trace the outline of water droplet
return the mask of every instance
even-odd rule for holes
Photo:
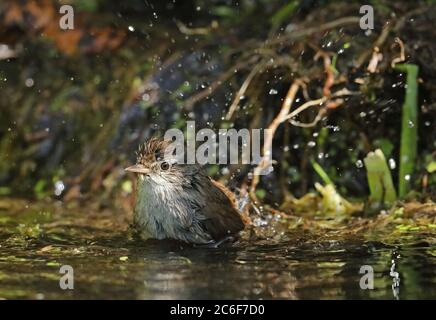
[[[362,168],[363,167],[363,163],[362,160],[358,159],[360,160],[357,160],[355,164],[357,168]]]
[[[265,220],[261,218],[255,218],[253,222],[253,224],[257,227],[265,226],[268,225],[268,222]]]
[[[221,169],[221,173],[224,175],[226,175],[230,172],[228,167],[224,167]]]
[[[131,32],[134,32],[135,30],[136,29],[132,26],[128,26],[128,30]]]
[[[63,182],[59,180],[58,182],[57,180],[54,186],[54,193],[56,196],[60,196],[64,190],[65,188],[65,186]]]
[[[309,141],[307,145],[312,148],[313,147],[317,146],[315,145],[317,144],[313,141]]]
[[[34,84],[34,80],[31,78],[29,78],[25,80],[25,83],[26,87],[32,87]]]
[[[396,163],[394,159],[390,158],[389,161],[389,166],[391,170],[395,169],[396,167]]]
[[[410,175],[405,175],[404,178],[406,181],[410,181],[411,177]]]
[[[409,120],[408,123],[409,128],[413,128],[414,127],[414,123],[413,122]]]
[[[271,95],[275,95],[279,92],[278,91],[272,88],[271,90],[270,88],[269,94]]]

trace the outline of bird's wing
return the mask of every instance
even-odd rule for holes
[[[226,235],[234,234],[242,230],[245,226],[239,211],[236,208],[235,200],[233,194],[229,195],[227,190],[221,187],[224,187],[218,184],[214,181],[210,179],[211,189],[211,196],[203,212],[206,218],[203,223],[205,227],[210,233],[215,240],[222,240]]]
[[[216,241],[221,240],[228,235],[234,234],[242,230],[245,225],[242,217],[240,213],[236,208],[234,195],[221,184],[209,178],[203,168],[196,166],[192,166],[188,168],[193,171],[189,175],[194,178],[188,181],[184,186],[186,192],[186,196],[185,200],[190,202],[190,207],[194,213],[192,223],[197,224]]]
[[[228,235],[234,234],[242,230],[245,226],[241,216],[235,205],[235,199],[232,193],[229,191],[222,185],[206,176],[204,176],[202,180],[202,188],[197,188],[193,185],[193,190],[199,194],[195,199],[203,199],[204,203],[197,203],[196,207],[198,210],[197,214],[198,220],[204,230],[211,235],[213,239],[217,241],[222,239]]]

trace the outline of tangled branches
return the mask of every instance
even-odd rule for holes
[[[374,42],[365,48],[359,48],[352,35],[361,32],[358,26],[360,17],[347,16],[316,26],[303,23],[301,27],[289,32],[284,32],[277,36],[271,36],[264,41],[247,43],[232,51],[231,58],[233,62],[231,67],[223,73],[205,89],[188,97],[183,106],[190,111],[195,103],[212,95],[217,88],[227,82],[239,85],[224,113],[223,121],[247,125],[251,128],[262,127],[269,129],[263,142],[263,160],[254,168],[251,182],[248,187],[251,198],[257,201],[255,192],[260,180],[259,173],[269,165],[269,152],[278,133],[279,127],[284,123],[282,150],[286,149],[288,141],[289,125],[303,129],[314,128],[323,120],[327,121],[329,113],[344,107],[351,108],[352,103],[359,105],[369,101],[368,95],[372,94],[370,75],[379,74],[406,59],[406,45],[397,35],[411,16],[418,14],[425,8],[408,12],[404,17],[388,19],[379,35],[375,34]],[[302,169],[307,161],[307,153],[303,152]],[[368,138],[361,132],[362,139],[368,144]],[[267,90],[274,91],[273,96],[264,94]],[[270,89],[273,83],[276,89]]]

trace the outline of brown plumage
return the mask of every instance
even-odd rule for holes
[[[203,168],[197,164],[189,165],[177,163],[171,156],[165,158],[165,151],[171,142],[153,138],[139,148],[136,164],[125,170],[138,173],[138,186],[134,220],[135,226],[144,238],[154,238],[158,239],[171,238],[193,243],[212,243],[217,242],[230,235],[234,235],[244,228],[244,221],[238,209],[234,195],[224,186],[208,177]]]

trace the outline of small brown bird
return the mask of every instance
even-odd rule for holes
[[[124,170],[138,174],[137,194],[134,215],[134,226],[143,239],[161,239],[170,238],[196,244],[213,244],[218,243],[242,230],[245,225],[244,220],[237,208],[237,204],[234,195],[221,184],[208,177],[203,168],[197,164],[178,164],[173,160],[164,157],[166,148],[171,142],[153,138],[140,147],[136,164]]]

